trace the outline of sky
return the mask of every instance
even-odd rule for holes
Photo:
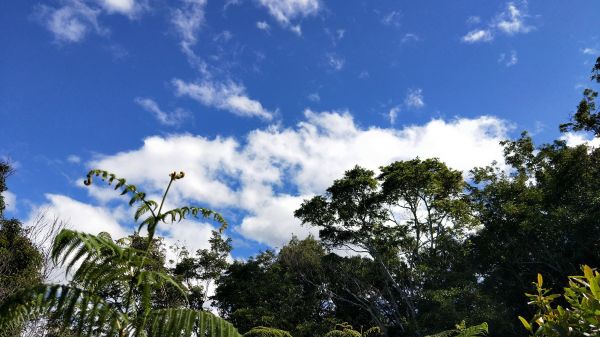
[[[295,235],[302,238],[318,230],[303,226],[292,216],[303,200],[320,193],[356,164],[375,170],[396,160],[437,157],[467,176],[470,168],[503,162],[500,141],[528,130],[539,144],[564,136],[571,144],[586,141],[585,134],[559,135],[558,124],[568,120],[589,81],[590,70],[600,51],[600,1],[480,1],[174,0],[22,0],[0,2],[0,156],[17,170],[8,180],[7,214],[29,223],[42,212],[66,221],[74,229],[94,233],[105,231],[118,238],[133,232],[132,211],[123,197],[100,184],[84,187],[83,179],[90,168],[108,169],[157,198],[168,182],[170,171],[185,171],[186,177],[174,185],[167,206],[198,205],[221,211],[230,224],[227,235],[233,239],[233,258],[243,258],[264,249],[281,247]],[[182,242],[193,250],[205,247],[214,224],[198,219],[158,228],[168,243]]]

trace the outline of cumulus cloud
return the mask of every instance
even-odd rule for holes
[[[390,122],[390,124],[394,125],[396,121],[398,114],[401,110],[400,106],[395,106],[391,108],[388,113],[388,118]]]
[[[190,116],[188,112],[182,109],[178,108],[171,112],[167,112],[162,110],[159,106],[153,99],[147,98],[138,97],[133,100],[144,109],[152,114],[159,123],[166,126],[177,126],[181,125],[186,118]]]
[[[186,172],[185,181],[172,187],[172,203],[177,204],[184,201],[212,207],[224,212],[239,215],[239,220],[232,224],[234,229],[247,238],[273,246],[280,246],[289,240],[292,233],[304,238],[312,229],[302,227],[292,215],[303,199],[322,192],[336,179],[357,164],[374,170],[393,161],[413,158],[417,156],[423,158],[438,157],[452,167],[465,172],[476,166],[486,165],[495,160],[502,163],[502,148],[498,142],[506,137],[507,127],[505,122],[493,117],[482,117],[474,119],[458,119],[447,121],[436,119],[424,125],[400,128],[359,127],[348,112],[317,112],[306,110],[302,121],[292,128],[272,127],[252,131],[244,139],[216,137],[211,139],[187,134],[148,137],[140,149],[99,157],[88,165],[95,167],[101,167],[128,177],[132,183],[142,186],[150,193],[159,193],[168,181],[168,171],[181,170]]]
[[[419,88],[415,89],[409,89],[405,98],[404,103],[407,107],[417,109],[419,109],[425,106],[425,104],[423,94],[423,90]]]
[[[462,41],[466,43],[488,42],[493,40],[493,37],[492,32],[486,29],[477,29],[469,32],[464,36],[462,37]]]
[[[508,53],[504,53],[500,54],[498,61],[500,63],[506,66],[506,67],[510,67],[516,65],[518,62],[518,58],[516,50],[512,50]]]
[[[596,137],[590,137],[584,133],[573,132],[569,132],[560,137],[562,140],[566,141],[567,145],[572,147],[580,145],[585,144],[593,148],[600,148],[600,138]]]
[[[218,109],[225,110],[240,116],[249,117],[258,117],[267,120],[271,120],[275,113],[264,108],[262,104],[258,101],[248,97],[245,87],[230,81],[224,82],[205,81],[196,83],[188,82],[175,78],[172,82],[175,87],[176,95],[189,97],[207,106],[214,107]]]

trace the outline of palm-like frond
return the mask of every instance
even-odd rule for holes
[[[173,286],[185,296],[185,292],[181,284],[168,274],[151,267],[149,252],[158,222],[178,222],[187,217],[211,218],[221,225],[220,233],[228,226],[220,214],[209,209],[191,206],[178,208],[160,213],[172,181],[183,178],[183,172],[170,174],[171,179],[160,203],[146,199],[146,194],[113,174],[102,170],[90,170],[84,184],[90,185],[93,177],[99,177],[110,185],[115,183],[115,190],[121,189],[121,195],[131,194],[130,205],[139,204],[134,217],[136,221],[150,213],[140,224],[140,228],[148,226],[148,242],[144,250],[136,249],[126,240],[113,241],[109,234],[93,235],[72,230],[64,229],[55,237],[50,256],[59,264],[65,266],[72,277],[71,285],[41,285],[24,290],[11,298],[0,307],[0,329],[15,327],[28,320],[42,316],[57,319],[79,336],[137,336],[157,336],[237,337],[241,336],[231,324],[220,318],[209,313],[181,308],[154,310],[152,306],[152,295],[165,284]]]
[[[192,336],[205,337],[209,336],[220,337],[241,337],[241,335],[231,323],[208,312],[188,309],[164,309],[151,312],[148,322],[148,337],[188,337]]]
[[[70,325],[82,336],[100,335],[115,336],[120,327],[127,325],[127,316],[121,313],[99,296],[82,289],[64,285],[40,285],[21,291],[10,298],[0,309],[0,331],[4,328],[8,329],[19,326],[25,321],[42,316],[55,318]]]

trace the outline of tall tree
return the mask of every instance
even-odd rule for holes
[[[335,181],[326,194],[305,201],[295,214],[305,224],[319,227],[321,238],[329,249],[345,248],[369,255],[375,264],[375,269],[380,277],[380,285],[370,289],[368,301],[363,302],[364,309],[371,313],[373,319],[383,330],[388,328],[412,331],[419,336],[423,331],[418,326],[416,301],[422,293],[425,279],[432,275],[426,275],[420,267],[431,261],[443,261],[444,269],[450,268],[447,250],[455,241],[463,239],[467,230],[473,223],[468,202],[465,195],[465,183],[460,172],[451,169],[437,159],[418,159],[396,162],[381,168],[381,174],[376,177],[373,171],[357,167],[346,172],[343,178]],[[351,280],[356,285],[358,280]]]

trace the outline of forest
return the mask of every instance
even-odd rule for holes
[[[320,337],[431,336],[600,336],[600,222],[600,149],[586,145],[570,146],[561,138],[547,144],[536,144],[526,131],[519,138],[502,141],[505,163],[473,168],[468,177],[435,158],[418,158],[390,163],[376,172],[356,165],[330,184],[326,192],[304,201],[294,214],[305,226],[318,229],[318,236],[294,237],[279,250],[266,250],[244,260],[231,260],[232,240],[228,236],[228,221],[219,213],[209,208],[186,206],[166,210],[171,185],[185,182],[185,172],[173,171],[161,200],[151,200],[144,192],[115,173],[96,169],[86,174],[85,185],[113,186],[115,192],[126,196],[134,210],[135,231],[127,237],[115,238],[106,233],[83,233],[51,219],[41,219],[34,227],[26,226],[19,220],[4,217],[5,197],[0,198],[0,337],[27,336],[65,337],[86,336]],[[158,223],[175,224],[189,218],[205,219],[217,225],[209,240],[210,248],[190,251],[184,246],[167,246],[157,232]],[[562,132],[585,132],[600,138],[600,109],[596,104],[598,92],[588,87],[571,118],[559,127]],[[0,164],[0,193],[8,190],[12,168],[9,162]],[[600,56],[591,71],[592,87],[600,84]],[[58,271],[70,276],[64,283],[50,283],[49,273]],[[40,244],[39,236],[53,236]]]

